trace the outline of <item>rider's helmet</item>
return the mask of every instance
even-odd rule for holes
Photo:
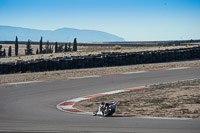
[[[109,103],[105,103],[105,106],[109,106],[110,104]]]

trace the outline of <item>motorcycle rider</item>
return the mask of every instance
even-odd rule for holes
[[[98,108],[93,114],[94,116],[98,115],[102,115],[103,117],[104,113],[103,115],[103,110],[110,106],[115,105],[113,106],[117,106],[118,105],[114,102],[109,103],[101,102],[101,103]]]
[[[102,111],[104,107],[105,103],[103,102],[101,102],[101,105],[100,103],[98,109],[94,112],[93,113],[94,116],[98,115],[102,115],[103,114]]]

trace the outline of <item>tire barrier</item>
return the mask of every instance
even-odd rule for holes
[[[153,63],[157,63],[174,61],[187,60],[196,59],[200,59],[200,46],[196,46],[198,47],[167,50],[146,51],[136,52],[123,53],[117,52],[104,52],[100,54],[96,55],[74,56],[69,57],[67,56],[63,57],[59,57],[51,59],[38,59],[26,61],[6,62],[1,62],[0,65],[0,74],[8,74],[17,73],[34,72],[53,71],[57,70],[76,69],[84,68],[105,67],[116,66],[131,65],[138,64]]]

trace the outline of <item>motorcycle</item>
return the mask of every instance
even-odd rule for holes
[[[99,109],[98,109],[92,113],[94,114],[92,115],[97,116],[95,115],[107,117],[111,116],[115,113],[117,105],[117,104],[113,102],[111,103],[102,103],[99,105]]]

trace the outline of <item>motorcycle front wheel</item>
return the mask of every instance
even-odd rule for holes
[[[107,110],[103,113],[103,116],[107,116],[105,117],[110,116],[113,114],[111,113],[112,111],[113,110],[109,109]]]

